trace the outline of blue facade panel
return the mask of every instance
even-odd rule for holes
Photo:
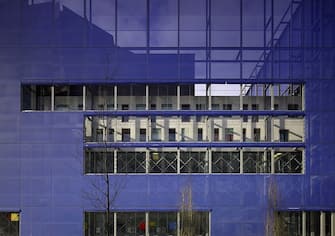
[[[146,52],[135,54],[126,49],[116,46],[112,36],[65,7],[60,11],[59,6],[48,3],[32,5],[10,0],[0,2],[0,86],[2,90],[0,94],[0,211],[21,211],[21,236],[30,235],[83,235],[83,218],[84,210],[98,210],[84,195],[88,192],[92,192],[90,181],[101,181],[102,176],[85,176],[83,169],[83,124],[84,114],[80,112],[20,112],[20,87],[26,81],[43,81],[58,82],[77,81],[82,82],[96,80],[102,81],[135,80],[172,79],[179,81],[183,78],[192,80],[195,76],[195,53],[169,54],[160,53],[153,55]],[[274,177],[278,186],[279,198],[278,209],[335,210],[335,112],[332,103],[335,99],[334,32],[335,24],[334,11],[328,12],[330,0],[323,0],[321,12],[323,28],[317,31],[305,30],[303,46],[315,46],[319,49],[317,56],[311,49],[299,49],[304,56],[303,62],[278,64],[271,75],[269,63],[265,63],[258,77],[268,79],[300,79],[304,79],[306,91],[305,128],[306,158],[304,175],[282,175]],[[176,210],[180,209],[180,194],[184,186],[192,185],[194,208],[211,211],[211,235],[264,235],[264,220],[266,216],[267,186],[272,177],[268,175],[237,174],[217,175],[196,174],[190,175],[129,175],[111,176],[111,187],[116,181],[124,184],[112,208],[119,211],[139,211]],[[306,0],[291,22],[298,27],[302,24],[299,19],[305,18],[306,27],[310,30],[312,22],[307,21],[312,1]],[[283,46],[291,46],[288,41],[295,42],[301,40],[299,35],[289,39],[285,31],[278,42]],[[291,55],[287,51],[272,50],[274,57],[290,59]],[[312,34],[322,37],[316,46],[311,41]],[[326,21],[327,13],[333,16]]]

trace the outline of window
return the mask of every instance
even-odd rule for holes
[[[18,212],[0,212],[0,229],[1,235],[12,236],[19,236],[20,234],[19,230],[20,224],[20,213]]]
[[[151,131],[151,140],[154,141],[161,141],[161,129],[159,128],[152,128]]]
[[[108,134],[107,141],[110,142],[114,142],[114,129],[113,128],[109,128],[108,130]]]
[[[99,128],[97,128],[96,131],[96,142],[103,142],[103,129]]]
[[[206,108],[205,104],[196,104],[196,110],[205,110],[205,106]],[[203,117],[199,116],[196,116],[196,122],[202,122],[203,121]]]
[[[246,128],[243,128],[242,131],[242,138],[243,142],[246,142],[247,138],[246,140]]]
[[[163,236],[177,236],[177,232],[179,231],[181,235],[186,235],[185,232],[189,233],[188,235],[204,236],[209,234],[209,211],[192,211],[192,215],[190,215],[188,210],[180,210],[180,217],[177,217],[177,211],[135,212],[110,212],[108,222],[106,212],[84,212],[85,232],[85,236],[94,236],[92,235],[100,236],[107,235],[107,228],[110,235],[114,235],[114,230],[118,236],[142,236],[146,235]],[[114,221],[115,223],[116,228],[114,228]],[[146,213],[149,218],[146,218]],[[12,234],[5,234],[11,236]],[[19,234],[13,234],[15,236]]]
[[[141,142],[145,142],[146,140],[146,129],[140,129],[140,133],[139,140]]]
[[[190,110],[190,104],[182,104],[181,107],[182,110]],[[189,122],[190,120],[190,116],[182,116],[182,122]]]
[[[172,104],[162,104],[161,107],[162,110],[172,110],[173,107]]]
[[[130,142],[131,138],[130,137],[130,129],[122,129],[122,142]]]
[[[177,153],[175,152],[151,152],[150,155],[150,160],[149,164],[150,168],[149,172],[152,173],[177,173]]]
[[[22,86],[21,97],[21,110],[51,110],[51,86],[37,85],[24,85]]]
[[[199,141],[203,141],[203,129],[202,128],[198,128],[197,131],[197,140]]]
[[[261,129],[259,128],[254,128],[254,134],[253,132],[254,140],[255,142],[259,142],[261,138],[260,139],[261,133]]]
[[[117,213],[117,235],[144,235],[145,233],[145,213],[143,212],[119,212],[121,213]]]
[[[85,212],[85,236],[98,235],[105,235],[106,230],[107,232],[107,228],[108,226],[110,235],[113,235],[114,229],[114,215],[111,211],[109,214],[109,221],[107,221],[107,216],[106,212]]]
[[[171,141],[176,141],[176,129],[172,128],[169,128],[169,136],[168,140]]]
[[[252,110],[259,110],[259,104],[252,104]],[[259,118],[258,116],[252,116],[252,122],[258,122]]]
[[[109,151],[101,150],[103,149],[100,149],[96,150],[89,150],[85,152],[85,172],[86,174],[95,173],[113,173],[114,171],[114,153]]]
[[[275,220],[274,225],[280,225],[280,234],[285,236],[288,235],[303,235],[302,232],[304,231],[307,233],[304,235],[324,235],[328,236],[333,235],[332,230],[335,226],[335,222],[333,221],[331,216],[333,212],[327,211],[323,211],[323,212],[315,210],[316,211],[283,211],[275,212],[274,219]],[[306,217],[302,217],[304,212]],[[304,225],[307,228],[303,229]],[[324,218],[324,221],[321,219]]]
[[[302,152],[300,151],[276,151],[274,157],[275,173],[302,173],[303,169],[302,170],[303,165],[303,161]]]
[[[243,110],[248,110],[248,104],[243,104]],[[248,116],[243,116],[243,122],[248,122]]]
[[[186,129],[185,128],[181,128],[181,141],[185,141],[186,139]]]
[[[150,212],[149,217],[149,231],[150,235],[163,235],[176,236],[177,234],[177,216],[176,212]],[[155,222],[155,224],[150,224],[150,222]]]
[[[299,110],[299,105],[297,104],[288,104],[288,110]]]
[[[79,105],[82,105],[83,97],[83,90],[82,86],[78,85],[58,85],[54,87],[54,93],[55,97],[54,98],[55,106],[55,110],[63,111],[74,110],[82,110],[82,107]]]
[[[122,104],[122,108],[121,106],[122,110],[129,110],[129,105],[127,104]],[[127,116],[122,116],[122,122],[128,122],[129,121],[129,117]]]
[[[234,132],[233,128],[225,128],[225,141],[233,141],[234,133]]]
[[[223,110],[232,110],[232,104],[223,104]]]
[[[136,110],[145,110],[146,109],[146,105],[144,104],[136,104]]]
[[[243,172],[246,173],[270,173],[271,164],[271,153],[269,152],[263,153],[265,152],[251,152],[247,151],[249,152],[243,152]]]
[[[238,152],[212,152],[212,173],[239,173],[240,171],[240,153]]]
[[[123,151],[117,153],[117,173],[145,173],[146,171],[146,153],[144,152],[127,152]]]
[[[206,157],[206,152],[186,152],[182,151],[180,154],[180,172],[183,173],[207,173],[208,171]]]
[[[151,104],[150,107],[151,110],[156,110],[156,104]],[[156,116],[151,116],[150,119],[151,117],[151,122],[154,123],[156,122]]]
[[[288,142],[289,140],[289,130],[287,129],[281,129],[279,130],[280,142]]]
[[[212,104],[212,110],[220,110],[220,105],[218,104]]]
[[[214,132],[213,141],[219,141],[219,128],[214,128]]]

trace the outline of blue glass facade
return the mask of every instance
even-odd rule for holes
[[[206,115],[258,115],[301,115],[305,117],[305,142],[280,144],[289,147],[305,147],[304,174],[291,175],[281,174],[171,174],[111,175],[111,183],[125,182],[112,207],[114,211],[177,211],[180,207],[180,193],[184,186],[192,185],[194,209],[211,212],[210,235],[264,235],[267,209],[269,182],[275,179],[279,195],[277,208],[281,210],[302,210],[335,211],[335,124],[335,109],[331,102],[335,100],[335,3],[331,0],[312,0],[292,1],[270,0],[234,1],[222,0],[172,0],[163,2],[152,0],[126,0],[101,1],[96,0],[70,1],[37,1],[1,0],[0,7],[0,80],[2,90],[0,94],[0,212],[20,212],[20,235],[84,235],[84,212],[99,210],[85,197],[85,193],[94,191],[90,183],[102,177],[84,174],[84,148],[90,144],[84,143],[84,121],[86,115],[120,115],[116,112],[96,111],[33,112],[21,110],[22,99],[21,88],[27,84],[133,84],[137,83],[202,84],[209,83],[254,84],[258,83],[277,84],[303,83],[305,90],[305,109],[300,111],[200,111]],[[238,143],[217,143],[209,145],[238,147],[252,145],[266,148],[281,145],[267,142],[258,144]],[[144,116],[151,114],[172,116],[181,113],[154,111],[128,111],[133,115]],[[186,143],[167,144],[157,142],[143,144],[150,147],[190,145],[208,147],[208,144]],[[194,116],[195,111],[183,111]],[[129,146],[144,145],[130,142]]]

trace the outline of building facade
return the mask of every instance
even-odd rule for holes
[[[335,142],[334,109],[334,81],[335,3],[330,0],[279,1],[273,0],[232,1],[228,0],[149,0],[17,1],[2,0],[0,4],[0,71],[3,90],[1,94],[0,179],[0,235],[182,235],[186,232],[192,235],[335,235],[335,159],[333,147]]]

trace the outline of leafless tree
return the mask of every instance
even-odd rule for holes
[[[194,210],[193,201],[192,190],[192,186],[189,184],[182,189],[181,194],[180,218],[180,235],[183,236],[191,236],[198,235],[203,232],[205,227],[208,227],[208,219],[206,216],[206,221],[202,216],[204,215],[199,212]]]
[[[113,207],[115,207],[115,203],[120,193],[125,186],[125,180],[126,176],[112,176],[108,173],[107,152],[107,145],[105,144],[103,172],[98,178],[94,178],[94,180],[90,181],[91,188],[90,191],[84,191],[84,198],[90,201],[95,208],[100,209],[104,209],[105,215],[105,235],[109,236],[114,234],[111,229],[114,222],[110,222],[112,211]]]
[[[276,180],[277,179],[273,176],[268,177],[266,197],[267,199],[266,211],[265,228],[265,235],[268,236],[280,236],[281,223],[279,218],[277,212],[279,197],[278,188]]]

